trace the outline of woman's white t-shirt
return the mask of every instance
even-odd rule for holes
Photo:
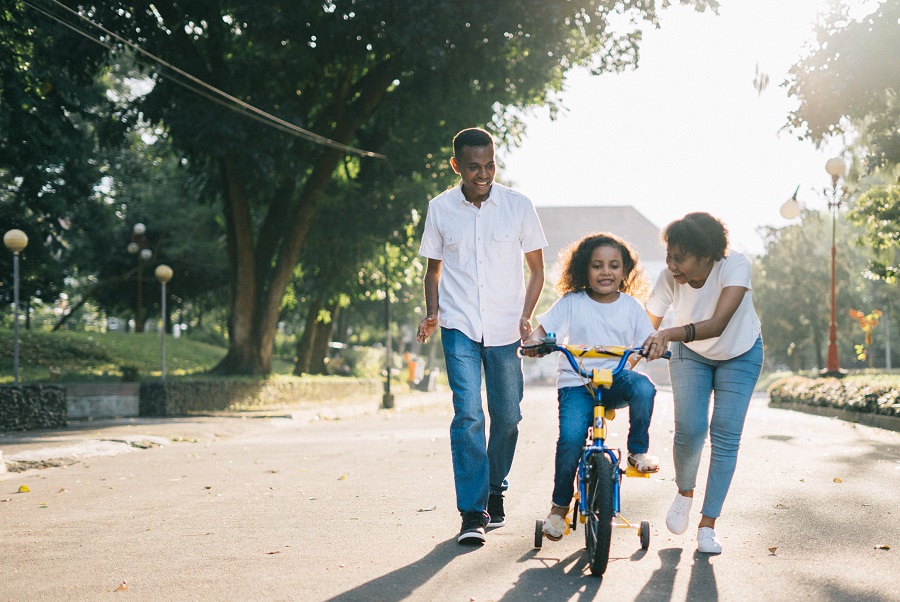
[[[540,324],[546,332],[556,334],[559,344],[582,345],[597,345],[631,347],[640,346],[654,330],[642,305],[635,298],[621,292],[618,299],[610,304],[594,301],[584,290],[567,294],[557,300],[548,311],[538,316]],[[557,388],[584,385],[582,378],[573,371],[567,359],[560,353],[557,369]],[[597,358],[584,358],[582,366],[588,374],[593,369],[614,368],[619,360]]]
[[[646,306],[648,313],[662,318],[670,306],[674,308],[676,325],[684,325],[710,319],[713,315],[723,288],[731,286],[747,288],[741,303],[720,337],[694,341],[685,345],[693,351],[711,360],[727,360],[742,354],[751,349],[760,335],[760,322],[753,306],[750,278],[752,266],[742,253],[732,252],[723,259],[715,262],[702,288],[694,288],[688,284],[679,284],[675,282],[670,270],[664,269],[660,272]]]

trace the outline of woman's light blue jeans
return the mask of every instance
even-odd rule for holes
[[[446,360],[448,379],[453,395],[454,416],[450,429],[451,449],[458,510],[462,513],[475,512],[486,513],[489,493],[500,494],[508,488],[507,476],[511,467],[518,437],[518,424],[521,419],[520,405],[523,395],[522,359],[517,356],[518,342],[503,346],[487,347],[470,339],[458,330],[442,328],[442,343]],[[490,418],[489,440],[485,436],[485,416],[481,394],[482,365],[484,369],[488,414]]]
[[[585,442],[588,428],[593,423],[594,400],[590,392],[583,386],[561,388],[558,392],[559,410],[559,436],[556,448],[555,473],[552,503],[558,506],[568,506],[574,494],[574,479]],[[656,390],[651,380],[643,374],[624,369],[617,377],[609,389],[602,392],[606,405],[617,408],[629,406],[629,432],[627,440],[628,452],[635,454],[646,453],[649,449],[649,426],[652,415]]]
[[[677,487],[681,492],[694,489],[703,447],[708,433],[711,441],[710,465],[701,515],[718,519],[734,473],[743,427],[752,394],[760,374],[763,361],[763,349],[761,337],[749,351],[729,360],[710,360],[692,351],[680,342],[673,343],[671,348],[672,356],[669,367],[674,399],[675,429],[673,451]],[[711,395],[713,403],[712,416],[709,409]]]

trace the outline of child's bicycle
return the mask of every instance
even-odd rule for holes
[[[620,488],[622,475],[649,478],[649,473],[643,473],[630,466],[624,470],[620,469],[621,451],[606,446],[606,421],[614,419],[615,409],[603,407],[602,392],[611,385],[614,379],[625,367],[631,354],[642,353],[642,348],[631,348],[607,346],[558,345],[554,333],[548,333],[539,344],[526,346],[521,349],[537,349],[540,356],[556,351],[563,353],[574,370],[579,374],[595,399],[593,424],[588,430],[586,443],[578,465],[577,476],[578,486],[576,490],[572,519],[568,526],[575,530],[578,520],[585,525],[585,539],[592,575],[602,576],[608,565],[612,526],[635,528],[620,515]],[[588,374],[579,360],[585,358],[619,358],[618,365],[613,369],[594,370]],[[649,548],[650,532],[650,521],[642,521],[637,529],[643,551]],[[536,521],[534,546],[539,549],[542,545],[544,521],[540,519]],[[664,357],[668,359],[671,354],[667,352]]]

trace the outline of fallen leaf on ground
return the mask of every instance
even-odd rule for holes
[[[127,582],[123,581],[116,589],[115,591],[125,591],[128,589]]]
[[[18,490],[18,493],[21,493],[30,492],[30,489],[25,485],[21,485]]]
[[[268,555],[279,554],[283,552],[279,551],[275,550],[277,551],[271,551],[265,553]]]
[[[422,508],[418,509],[418,512],[428,512],[436,510],[436,506],[433,506],[429,508]]]
[[[776,547],[772,547],[768,548],[768,550],[772,556],[776,555],[777,545]]]
[[[881,544],[883,545],[875,546],[875,549],[888,550],[890,550],[890,546],[886,544]]]
[[[835,483],[841,483],[843,482],[841,478],[837,477],[835,477],[834,480]]]
[[[342,475],[337,479],[340,480],[346,480],[348,478],[347,475]]]
[[[59,489],[57,493],[62,493],[68,491],[64,488],[60,488],[62,489]]]

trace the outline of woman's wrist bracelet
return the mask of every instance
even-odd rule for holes
[[[691,324],[684,325],[685,332],[685,336],[684,343],[690,343],[695,339],[696,335],[696,329],[694,323],[689,323]]]

